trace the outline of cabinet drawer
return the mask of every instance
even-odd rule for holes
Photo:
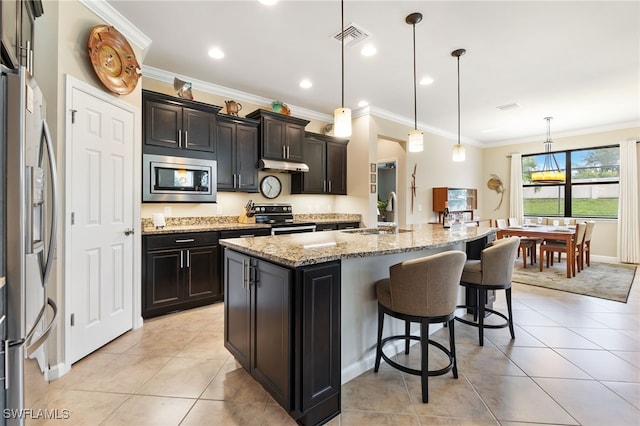
[[[195,232],[193,233],[182,233],[145,236],[145,250],[152,250],[170,248],[190,247],[209,245],[217,245],[219,238],[219,232]]]

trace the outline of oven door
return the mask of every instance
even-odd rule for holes
[[[291,224],[291,225],[282,226],[278,227],[272,227],[271,231],[271,235],[278,235],[299,233],[310,232],[315,232],[316,228],[316,224],[304,225],[295,225]]]

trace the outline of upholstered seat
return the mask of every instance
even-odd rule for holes
[[[378,303],[378,336],[374,371],[378,373],[381,357],[389,365],[406,373],[421,376],[423,402],[428,402],[428,377],[440,375],[452,371],[454,378],[458,378],[455,349],[454,320],[460,278],[467,254],[460,251],[449,251],[396,264],[390,267],[390,277],[379,281],[375,285]],[[405,340],[405,353],[409,353],[409,340],[416,340],[420,342],[421,358],[421,369],[417,370],[397,363],[384,353],[383,349],[386,343],[395,340]],[[449,349],[429,338],[429,327],[430,323],[447,323],[449,332]],[[405,321],[405,334],[383,337],[384,314]],[[429,370],[428,353],[429,345],[442,351],[449,360],[449,364],[437,370]],[[411,322],[420,323],[420,336],[410,336],[410,326]]]
[[[456,320],[479,329],[479,345],[484,346],[484,329],[509,327],[512,339],[515,338],[512,315],[511,296],[511,285],[514,263],[520,243],[520,238],[514,236],[509,238],[501,239],[495,241],[489,245],[482,251],[480,260],[467,260],[462,273],[460,284],[469,289],[475,291],[475,304],[458,305],[458,308],[464,308],[473,312],[473,321],[462,316],[456,316]],[[502,313],[486,307],[487,295],[487,290],[500,290],[505,289],[508,313],[508,317]],[[487,312],[503,318],[506,322],[499,324],[485,324],[485,316]]]

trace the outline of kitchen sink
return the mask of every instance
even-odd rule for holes
[[[341,232],[360,235],[379,235],[392,234],[396,233],[393,228],[385,227],[381,227],[379,228],[364,228],[345,230],[341,231]],[[401,233],[412,232],[412,230],[402,229],[397,229],[397,233]]]

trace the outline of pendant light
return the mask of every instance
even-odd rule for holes
[[[405,20],[407,24],[413,25],[413,69],[414,77],[413,81],[414,85],[414,130],[409,132],[408,147],[409,152],[419,152],[423,151],[423,133],[417,129],[417,88],[416,65],[416,48],[415,29],[415,25],[422,21],[422,13],[415,12],[407,16]]]
[[[351,119],[351,110],[344,107],[344,1],[341,0],[341,73],[342,89],[341,108],[334,109],[334,135],[338,137],[350,137],[352,132]]]
[[[460,142],[460,57],[466,53],[466,49],[458,49],[451,52],[451,55],[457,58],[457,75],[458,85],[457,89],[458,97],[457,103],[458,107],[458,140],[457,145],[454,146],[452,156],[452,160],[455,162],[461,162],[465,161],[465,148]]]
[[[531,179],[533,183],[544,184],[556,184],[565,182],[565,173],[560,170],[559,166],[554,154],[551,151],[552,140],[550,134],[550,122],[554,117],[545,117],[547,124],[547,138],[545,142],[545,158],[542,171],[536,171],[531,174]]]

